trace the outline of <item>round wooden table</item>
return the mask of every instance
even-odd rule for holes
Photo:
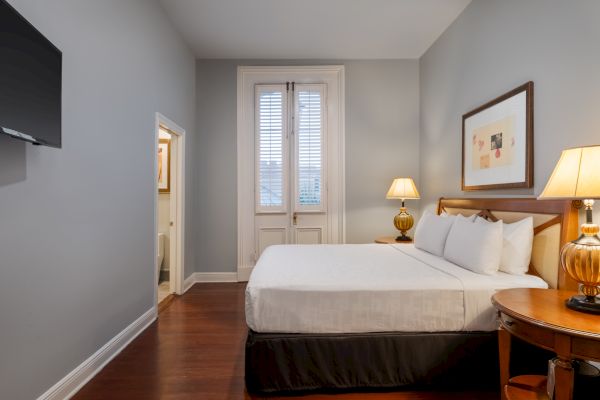
[[[536,346],[555,352],[557,356],[555,371],[555,400],[572,400],[574,375],[572,364],[574,359],[592,360],[600,361],[600,316],[574,311],[566,307],[565,300],[577,293],[570,291],[547,289],[509,289],[500,291],[493,295],[492,302],[499,312],[500,329],[499,337],[500,375],[503,397],[509,400],[529,398],[523,388],[516,388],[509,383],[509,369],[511,334]],[[531,394],[538,389],[532,388]],[[519,377],[512,379],[519,381]]]

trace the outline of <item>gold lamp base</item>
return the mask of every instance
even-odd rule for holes
[[[580,290],[583,295],[576,295],[567,300],[566,304],[568,308],[578,311],[596,314],[600,314],[600,301],[597,297],[600,293],[600,239],[597,235],[600,230],[599,226],[592,223],[591,213],[593,202],[592,200],[585,200],[584,203],[586,207],[587,222],[581,226],[582,235],[574,241],[565,245],[561,251],[561,263],[565,271],[576,281],[581,284]]]
[[[412,216],[406,212],[406,207],[401,207],[399,213],[394,218],[394,225],[402,234],[396,238],[396,241],[410,241],[413,239],[405,234],[406,232],[411,229],[414,224],[414,220]]]

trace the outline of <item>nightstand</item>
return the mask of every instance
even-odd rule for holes
[[[375,239],[374,243],[387,244],[404,244],[413,243],[413,241],[412,240],[408,241],[396,241],[395,237],[393,236],[383,236]]]
[[[555,400],[572,400],[574,375],[572,364],[574,359],[578,359],[600,361],[600,316],[570,310],[566,307],[565,300],[577,293],[570,291],[547,289],[508,289],[500,291],[493,295],[492,302],[498,310],[501,327],[498,334],[500,367],[500,378],[502,390],[502,398],[508,400],[535,399],[548,399],[545,390],[545,377],[532,375],[509,378],[511,336],[515,336],[536,346],[555,352],[558,358],[555,365]]]

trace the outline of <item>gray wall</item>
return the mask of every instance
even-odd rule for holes
[[[479,192],[473,195],[539,195],[543,188],[562,150],[567,147],[600,143],[600,50],[600,27],[597,18],[600,13],[600,2],[593,0],[562,1],[558,0],[474,0],[420,60],[421,108],[420,164],[421,186],[424,196],[422,207],[433,208],[438,197],[470,195],[460,192],[461,164],[461,118],[464,113],[529,80],[533,80],[535,85],[535,101],[534,189]]]
[[[392,61],[354,61],[345,63],[346,67],[346,202],[347,243],[365,243],[372,242],[376,236],[400,234],[393,225],[393,218],[397,213],[401,204],[399,200],[386,200],[385,195],[394,177],[403,176],[412,176],[419,189],[419,73],[417,60],[396,60]],[[419,201],[408,200],[406,204],[412,214],[417,218]]]
[[[139,0],[53,0],[8,0],[29,20],[63,51],[63,149],[38,147],[0,137],[0,378],[1,398],[30,400],[39,396],[153,306],[154,267],[155,257],[153,248],[154,188],[153,176],[155,111],[160,111],[187,129],[191,146],[194,134],[194,57],[180,39],[155,1]],[[189,174],[194,171],[191,152],[187,157]],[[189,265],[194,265],[193,253],[187,253]],[[188,188],[193,189],[195,179],[190,179]],[[194,209],[188,209],[188,216],[194,216]],[[186,200],[193,205],[195,199],[191,196]],[[193,244],[192,228],[188,237]]]
[[[279,61],[233,60],[197,60],[197,119],[198,145],[196,150],[199,166],[198,174],[199,202],[197,271],[235,272],[237,262],[236,120],[236,73],[238,65],[289,65],[344,64],[346,69],[346,181],[347,239],[349,243],[372,242],[376,236],[397,234],[391,220],[398,210],[399,202],[385,199],[385,194],[393,178],[400,175],[411,175],[419,185],[419,138],[419,60],[383,60],[361,61],[335,60]],[[412,201],[407,204],[416,215],[418,209],[418,202]]]

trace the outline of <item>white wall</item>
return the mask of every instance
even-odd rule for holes
[[[421,134],[420,145],[421,185],[424,196],[422,205],[432,209],[440,196],[456,196],[469,195],[460,191],[461,165],[461,118],[464,113],[529,80],[535,83],[534,106],[534,189],[477,192],[470,195],[502,196],[507,195],[539,195],[543,188],[562,150],[568,147],[600,143],[600,52],[597,47],[600,42],[600,2],[593,0],[562,1],[558,0],[474,0],[420,60],[421,86]]]
[[[417,60],[373,60],[369,61],[325,60],[285,61],[279,60],[197,60],[197,126],[198,140],[196,149],[199,165],[199,193],[198,246],[197,271],[235,272],[237,263],[236,96],[237,65],[316,65],[320,64],[345,65],[346,85],[346,185],[347,239],[349,243],[373,242],[376,236],[397,234],[393,224],[393,217],[398,211],[400,202],[384,199],[394,176],[413,175],[418,185],[419,75]],[[415,215],[418,211],[418,202],[409,202],[409,207]]]
[[[154,274],[154,136],[155,112],[159,111],[186,129],[190,146],[194,144],[194,58],[170,24],[156,0],[52,0],[9,0],[21,13],[63,51],[63,149],[36,147],[4,137],[0,141],[0,398],[15,400],[30,400],[36,398],[153,306]],[[188,217],[194,218],[194,179],[189,179]],[[193,252],[187,252],[185,260],[193,266]],[[187,171],[191,174],[194,170],[189,153]],[[189,245],[194,240],[189,229]]]

